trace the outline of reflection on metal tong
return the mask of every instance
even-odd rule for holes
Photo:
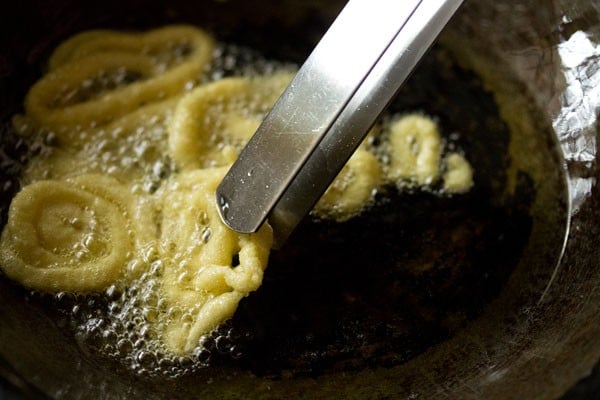
[[[370,128],[460,5],[463,0],[350,0],[311,54],[242,152],[217,189],[216,200],[223,221],[234,230],[244,233],[254,232],[268,219],[274,229],[276,245],[281,245],[300,221],[311,209],[361,142]]]

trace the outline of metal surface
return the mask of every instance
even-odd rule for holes
[[[320,197],[365,136],[369,129],[462,2],[462,0],[440,0],[383,1],[352,0],[346,6],[305,63],[232,167],[217,190],[217,202],[224,222],[234,230],[245,233],[256,232],[268,216],[276,234],[276,242],[281,244]]]

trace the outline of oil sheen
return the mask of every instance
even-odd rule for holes
[[[560,211],[560,196],[553,197],[537,183],[544,180],[559,188],[561,178],[550,173],[558,163],[549,145],[544,145],[535,161],[526,161],[510,147],[526,139],[524,133],[515,133],[499,110],[497,101],[475,74],[459,66],[452,53],[443,48],[434,48],[391,106],[360,150],[370,153],[381,170],[373,173],[362,201],[347,214],[336,208],[336,186],[330,193],[330,206],[324,199],[281,250],[272,253],[260,290],[241,300],[236,314],[214,329],[201,335],[192,347],[177,353],[160,336],[174,320],[191,324],[195,315],[168,301],[160,287],[167,267],[156,244],[143,245],[128,255],[124,277],[94,293],[57,292],[50,294],[35,290],[25,296],[43,306],[86,355],[132,374],[170,379],[203,373],[209,367],[225,367],[270,377],[316,376],[329,371],[399,365],[460,331],[495,298],[523,255],[535,227],[535,210],[541,207],[538,199]],[[125,190],[142,200],[135,208],[153,207],[152,200],[182,171],[199,166],[174,156],[167,128],[173,120],[179,98],[199,87],[231,78],[271,77],[294,70],[294,64],[267,59],[250,48],[217,42],[207,68],[183,82],[181,95],[163,94],[149,105],[136,105],[128,114],[116,116],[112,122],[91,120],[65,133],[24,116],[16,116],[6,133],[6,146],[14,150],[4,160],[3,221],[5,225],[8,200],[22,187],[43,179],[72,179],[81,174],[106,174],[131,183]],[[264,105],[241,98],[229,103],[216,102],[200,122],[214,128],[204,140],[218,150],[219,158],[198,153],[203,167],[212,168],[230,164],[243,144],[243,131],[252,131],[265,113]],[[429,174],[391,171],[394,162],[386,133],[402,116],[426,116],[439,130],[439,152],[433,155],[438,169]],[[98,76],[69,96],[67,102],[51,102],[52,107],[67,107],[75,102],[143,79],[149,69],[136,66]],[[173,41],[174,59],[145,49],[156,62],[154,68],[162,71],[182,62],[190,53],[190,46]],[[197,225],[193,238],[201,243],[215,239],[208,223]],[[144,212],[162,230],[161,212]],[[175,281],[185,286],[188,278],[183,266]],[[457,184],[456,174],[470,175],[471,184]],[[341,191],[351,186],[342,175],[337,187]],[[239,252],[233,252],[231,265],[239,264]],[[456,193],[447,189],[447,183],[459,187]],[[221,135],[224,130],[230,133],[226,141]],[[450,164],[461,167],[453,173]]]

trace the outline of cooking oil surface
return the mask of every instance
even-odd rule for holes
[[[129,254],[125,270],[136,279],[113,284],[100,294],[89,295],[60,292],[53,295],[33,291],[27,295],[32,301],[47,305],[53,312],[58,311],[59,324],[64,326],[84,352],[117,364],[140,376],[164,376],[175,378],[210,365],[213,351],[239,358],[240,352],[227,332],[201,338],[196,348],[183,354],[177,354],[165,347],[161,334],[173,320],[190,323],[194,320],[194,309],[187,310],[166,300],[161,287],[166,265],[156,255],[155,245],[151,245],[138,255]],[[6,180],[3,189],[3,226],[10,200],[19,189],[38,181],[73,178],[83,174],[98,173],[130,180],[134,183],[125,189],[146,200],[165,184],[178,168],[167,154],[167,125],[172,117],[175,102],[168,99],[137,111],[107,125],[98,126],[93,122],[87,127],[75,127],[71,142],[65,142],[64,132],[56,133],[50,128],[40,127],[34,119],[18,114],[6,129],[6,153],[2,154]],[[243,77],[272,76],[283,69],[291,69],[292,65],[266,60],[253,50],[232,45],[222,44],[215,48],[213,63],[205,77],[187,82],[185,88],[188,92],[200,84],[235,76]],[[65,219],[61,224],[69,233],[86,229],[89,233],[76,242],[57,243],[61,248],[50,246],[49,250],[58,255],[73,256],[73,260],[86,261],[88,253],[100,257],[109,253],[112,243],[96,245],[94,238],[106,236],[102,229],[102,216],[96,216],[95,211],[86,206],[77,211],[78,218]],[[119,71],[112,74],[101,74],[74,89],[63,103],[53,102],[52,107],[62,107],[94,99],[98,95],[132,83],[138,79],[127,79],[127,71]],[[208,119],[235,106],[243,116],[260,119],[260,114],[255,115],[254,99],[238,104],[226,105],[222,98]],[[214,235],[205,215],[205,227],[198,231],[197,242],[208,243]],[[62,211],[52,212],[50,206],[40,212],[41,218],[56,218]],[[191,278],[183,271],[176,280],[183,285]],[[208,139],[219,146],[216,128]],[[176,63],[177,59],[165,61],[158,57],[159,65]],[[41,247],[46,247],[48,240],[42,240]]]
[[[229,367],[271,377],[315,376],[328,371],[399,365],[456,333],[477,316],[498,293],[518,262],[533,226],[530,211],[536,195],[536,184],[526,171],[519,172],[514,191],[506,192],[507,170],[511,162],[509,148],[511,133],[500,117],[492,95],[485,90],[476,76],[459,68],[446,51],[437,47],[426,59],[393,104],[390,113],[423,112],[438,117],[447,148],[463,150],[474,166],[475,184],[470,194],[448,197],[431,190],[392,188],[377,194],[376,203],[361,215],[342,223],[311,218],[305,221],[283,249],[273,253],[261,289],[242,301],[234,318],[204,337],[189,355],[177,356],[169,352],[155,334],[162,329],[159,315],[179,315],[157,293],[164,264],[156,259],[132,284],[111,286],[99,295],[46,294],[30,293],[29,300],[48,310],[86,355],[139,376],[179,377],[204,372],[211,367]],[[92,141],[77,152],[83,157],[81,164],[62,166],[55,162],[54,173],[102,172],[110,174],[117,170],[139,175],[133,193],[154,194],[177,168],[165,154],[165,121],[173,116],[168,106],[159,117],[149,118],[143,126],[125,133],[118,127],[106,133],[106,140]],[[3,218],[15,190],[33,179],[52,178],[52,173],[26,161],[37,159],[52,160],[57,151],[53,132],[40,130],[25,120],[15,123],[20,132],[29,132],[24,140],[7,133],[6,142],[12,153],[3,156],[3,172],[8,177],[3,186]],[[248,48],[222,44],[217,48],[207,81],[234,75],[252,76],[272,74],[288,64],[270,61]],[[146,261],[133,259],[127,269],[135,270]],[[99,79],[111,88],[116,79]],[[210,240],[210,231],[203,230],[201,240]],[[117,77],[124,82],[135,79],[124,74]],[[545,162],[556,168],[551,156]],[[540,158],[552,153],[546,148]],[[199,82],[190,82],[190,90]]]

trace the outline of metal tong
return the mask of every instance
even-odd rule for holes
[[[220,184],[216,193],[217,206],[224,223],[234,230],[243,233],[255,233],[267,219],[274,229],[276,246],[280,246],[317,201],[364,138],[371,127],[461,4],[463,0],[350,0],[338,16],[260,126]]]

